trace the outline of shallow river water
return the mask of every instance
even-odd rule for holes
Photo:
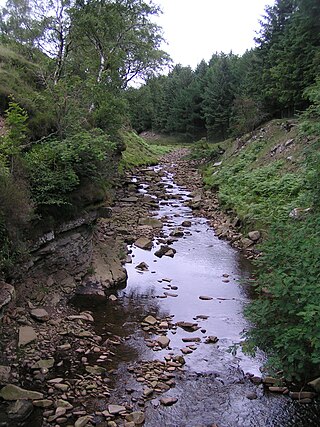
[[[241,333],[248,325],[242,314],[243,307],[248,302],[249,294],[245,279],[250,275],[250,264],[226,242],[218,239],[204,218],[193,216],[192,210],[183,203],[189,198],[189,192],[173,183],[172,174],[165,174],[163,181],[167,190],[173,197],[160,202],[157,218],[167,217],[163,231],[167,235],[185,220],[191,220],[192,226],[184,229],[185,234],[171,245],[177,251],[173,259],[167,256],[159,258],[153,254],[159,247],[156,239],[150,252],[132,246],[133,264],[127,264],[128,278],[126,287],[115,292],[118,298],[118,302],[111,304],[100,300],[94,303],[85,296],[77,296],[73,302],[77,307],[94,311],[96,333],[103,334],[106,330],[123,337],[129,337],[116,351],[118,362],[116,368],[114,386],[114,403],[130,402],[130,397],[124,389],[140,387],[127,370],[127,365],[140,360],[161,359],[171,351],[177,355],[186,344],[181,341],[185,337],[199,337],[201,341],[194,352],[185,356],[186,361],[185,370],[176,376],[176,386],[163,395],[178,398],[178,402],[170,407],[159,406],[159,397],[148,401],[145,408],[147,427],[182,427],[211,426],[215,424],[219,427],[311,427],[320,425],[319,408],[317,403],[302,405],[285,396],[280,396],[268,393],[261,386],[253,385],[245,374],[262,375],[260,369],[263,363],[263,355],[252,358],[243,354],[237,344],[241,342]],[[144,338],[149,337],[141,328],[140,322],[149,314],[161,318],[172,316],[174,322],[184,321],[198,323],[201,329],[191,333],[180,328],[169,330],[167,335],[170,340],[170,349],[154,351],[146,346]],[[148,194],[148,186],[139,175],[137,179],[142,193]],[[140,273],[135,267],[141,262],[146,262],[150,269]],[[216,344],[205,344],[205,338],[212,335],[220,338]],[[198,296],[211,296],[211,300],[201,300]],[[178,295],[164,297],[164,291]],[[247,397],[256,392],[257,398],[252,400]],[[202,320],[196,317],[200,315],[209,317]],[[163,281],[165,277],[172,282]],[[170,285],[178,288],[171,290]],[[237,348],[236,353],[230,351]]]

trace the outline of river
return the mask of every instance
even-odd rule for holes
[[[218,239],[206,219],[194,216],[192,210],[184,203],[191,197],[187,190],[175,184],[172,174],[164,171],[162,183],[168,194],[160,203],[157,218],[164,220],[163,237],[167,236],[185,221],[191,221],[191,227],[183,227],[183,235],[171,246],[177,251],[173,258],[166,256],[160,258],[154,255],[160,244],[161,239],[155,239],[153,248],[149,251],[130,246],[133,263],[126,264],[128,279],[125,289],[116,290],[117,302],[111,303],[99,300],[95,302],[85,296],[77,296],[72,303],[80,309],[90,310],[94,313],[96,333],[103,335],[108,331],[125,339],[116,349],[117,363],[111,367],[114,371],[112,403],[126,404],[137,410],[142,407],[145,412],[145,425],[149,427],[185,427],[189,426],[248,427],[296,427],[319,426],[319,408],[317,403],[303,405],[287,397],[269,393],[260,385],[252,384],[249,375],[262,376],[261,369],[265,358],[261,353],[254,358],[241,352],[242,331],[249,327],[242,314],[243,308],[249,299],[249,290],[245,279],[249,277],[251,268],[250,263],[226,242]],[[144,360],[164,360],[164,356],[180,354],[189,344],[190,354],[184,355],[186,363],[183,368],[175,371],[175,386],[163,395],[155,393],[148,399],[141,399],[143,387],[127,369]],[[142,330],[141,322],[148,315],[176,322],[192,322],[200,328],[191,333],[180,327],[169,329],[166,336],[170,339],[169,347],[156,351],[146,345],[146,340],[154,338],[153,334]],[[141,193],[153,195],[142,174],[132,178],[137,182]],[[158,403],[161,396],[170,396],[179,400],[169,408]],[[141,272],[135,268],[143,261],[148,265],[148,270]],[[216,336],[219,340],[215,343],[205,343],[208,336]],[[196,338],[200,342],[184,343],[182,338]],[[154,172],[163,174],[161,167],[156,167]]]

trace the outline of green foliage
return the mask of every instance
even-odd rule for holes
[[[6,131],[3,136],[0,137],[0,157],[6,160],[10,167],[13,173],[13,166],[14,158],[18,156],[22,149],[22,145],[24,141],[25,143],[28,128],[26,123],[28,116],[25,110],[23,109],[12,99],[9,103],[9,107],[6,111],[5,121]]]
[[[217,144],[210,144],[205,140],[201,140],[191,145],[193,146],[192,147],[191,156],[192,159],[203,160],[206,162],[213,162],[217,161],[220,156],[224,153],[224,150]]]
[[[320,363],[320,294],[318,284],[320,277],[320,217],[318,212],[301,221],[290,220],[273,227],[269,235],[269,240],[262,245],[263,256],[258,263],[256,291],[261,292],[267,289],[269,296],[262,296],[247,307],[246,314],[255,326],[247,332],[247,339],[251,344],[265,350],[271,357],[268,363],[275,368],[284,370],[284,374],[288,379],[309,380],[319,375]]]
[[[110,142],[104,134],[98,130],[93,130],[90,132],[83,131],[67,138],[61,141],[54,139],[42,144],[35,145],[26,155],[27,168],[29,172],[32,197],[36,204],[39,211],[42,212],[45,207],[57,207],[62,205],[71,204],[71,196],[74,191],[79,188],[84,181],[96,182],[98,184],[102,180],[106,178],[111,167],[113,153],[116,148],[115,144]]]
[[[225,209],[232,209],[244,223],[262,227],[266,227],[274,222],[287,217],[291,209],[295,206],[295,202],[298,198],[303,186],[303,180],[298,173],[291,173],[283,170],[284,164],[282,160],[275,161],[266,165],[258,165],[256,161],[264,150],[265,143],[261,141],[251,143],[247,148],[242,151],[226,164],[223,163],[219,168],[209,167],[205,173],[205,184],[211,187],[219,188],[219,198],[220,202]]]

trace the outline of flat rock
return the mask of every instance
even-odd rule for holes
[[[8,384],[1,389],[0,393],[0,397],[1,397],[5,400],[18,400],[22,399],[29,400],[39,400],[43,399],[43,394],[39,392],[23,389],[17,386],[12,384]]]
[[[33,405],[37,407],[43,408],[47,408],[52,406],[53,405],[53,401],[48,399],[41,399],[43,400],[39,400],[33,401]]]
[[[87,415],[85,416],[83,416],[77,419],[74,425],[74,427],[84,427],[91,421],[92,417]]]
[[[100,366],[95,365],[93,366],[86,366],[85,369],[88,373],[95,375],[102,375],[106,370],[105,368]]]
[[[163,335],[162,335],[158,337],[157,338],[156,340],[159,345],[163,348],[167,347],[169,345],[170,341],[170,340],[167,336]]]
[[[151,315],[149,315],[142,321],[149,324],[153,326],[157,323],[157,319]]]
[[[203,300],[211,300],[214,298],[210,296],[205,296],[203,295],[198,297],[200,298],[198,299]]]
[[[55,362],[54,358],[49,358],[51,359],[42,359],[36,362],[32,367],[32,369],[38,369],[45,368],[49,369],[53,367]]]
[[[146,250],[151,250],[152,246],[153,246],[153,242],[149,238],[143,237],[139,237],[134,243],[136,247]]]
[[[163,222],[155,218],[149,217],[147,218],[140,218],[139,221],[139,225],[145,225],[154,228],[162,228],[163,226]]]
[[[32,402],[31,402],[27,400],[18,400],[9,405],[8,411],[8,415],[10,419],[20,421],[26,420],[33,411],[33,407]]]
[[[214,344],[215,343],[219,341],[218,337],[214,336],[210,336],[206,339],[205,343],[209,344],[210,343]]]
[[[110,404],[112,405],[108,405],[108,412],[112,415],[116,415],[122,412],[125,412],[126,410],[126,408],[124,406],[120,405],[114,405]]]
[[[37,336],[36,332],[34,328],[30,326],[22,326],[19,328],[19,332],[18,345],[20,346],[24,346],[36,340]]]
[[[161,404],[165,406],[170,406],[174,404],[178,401],[178,398],[170,397],[164,397],[160,399]]]
[[[182,322],[177,322],[176,325],[177,326],[187,331],[193,332],[199,329],[198,324],[196,323],[187,322],[181,321]]]
[[[50,317],[48,312],[45,309],[41,308],[37,308],[32,310],[31,310],[30,314],[32,318],[41,322],[45,322],[49,320]]]

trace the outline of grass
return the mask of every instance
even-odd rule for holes
[[[149,165],[154,165],[158,163],[161,156],[171,151],[174,148],[170,145],[161,145],[157,143],[153,142],[152,144],[146,141],[133,132],[126,132],[123,134],[126,148],[122,155],[122,159],[120,163],[120,170],[129,169],[140,166]]]

